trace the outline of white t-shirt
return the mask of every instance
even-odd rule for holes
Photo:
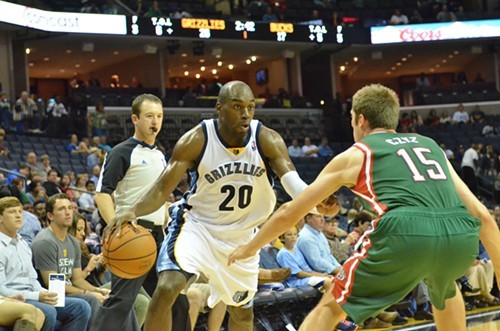
[[[460,122],[467,123],[469,120],[469,115],[468,113],[464,111],[465,112],[456,111],[453,115],[452,121],[455,122]]]
[[[475,170],[476,168],[474,164],[474,160],[478,161],[478,153],[471,147],[465,151],[462,161],[461,167],[465,167],[465,166],[473,168]]]
[[[310,154],[308,155],[307,153],[312,150],[316,150],[319,148],[315,145],[312,144],[308,146],[306,145],[302,146],[302,151],[304,152],[304,156],[307,157],[318,157],[318,154],[316,153]]]

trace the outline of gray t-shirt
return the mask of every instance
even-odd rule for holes
[[[81,268],[81,252],[77,239],[68,234],[65,241],[60,241],[52,232],[48,227],[39,232],[33,241],[32,246],[34,265],[37,270],[53,270],[59,273],[65,274],[66,281],[70,286],[73,270],[75,268]]]

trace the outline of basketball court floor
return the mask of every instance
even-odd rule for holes
[[[467,330],[476,331],[500,331],[500,307],[491,308],[477,309],[471,312],[467,312]],[[376,330],[387,330],[410,331],[435,331],[437,330],[434,323],[414,321],[413,319],[409,319],[409,323],[407,325],[385,329],[373,329]]]

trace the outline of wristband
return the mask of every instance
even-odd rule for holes
[[[280,180],[283,187],[288,194],[293,198],[294,198],[300,194],[308,186],[300,177],[296,171],[290,171],[281,176]]]

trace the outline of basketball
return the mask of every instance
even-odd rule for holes
[[[112,232],[108,240],[103,247],[103,254],[104,262],[112,273],[117,276],[122,278],[129,279],[137,278],[145,274],[151,269],[155,262],[157,253],[155,241],[150,232],[141,226],[134,228],[132,225],[128,224],[121,228],[121,232],[119,238],[116,234],[116,230]]]

